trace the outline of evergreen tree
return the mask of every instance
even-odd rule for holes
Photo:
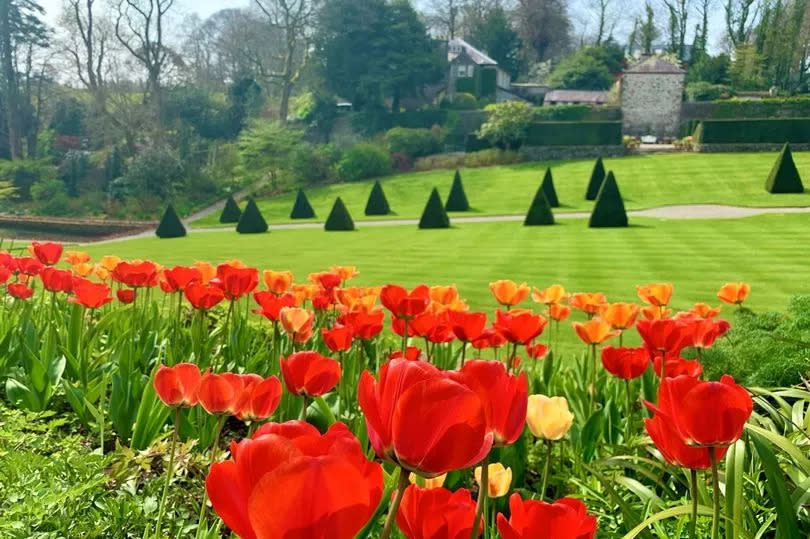
[[[595,163],[587,188],[585,199],[588,200],[596,200],[598,194],[601,186],[605,179],[605,169],[601,157],[599,157]]]
[[[456,170],[450,192],[445,206],[445,210],[450,211],[456,211],[460,212],[469,211],[470,207],[464,189],[461,177],[460,172]]]
[[[230,195],[226,201],[219,219],[219,223],[238,223],[240,219],[242,212],[232,195]]]
[[[374,184],[370,193],[365,209],[365,215],[387,215],[391,213],[391,209],[387,200],[380,182],[377,180]]]
[[[179,217],[171,204],[169,204],[166,209],[156,230],[156,235],[160,238],[176,238],[186,236],[186,230]]]
[[[446,228],[450,227],[449,218],[443,205],[442,205],[440,196],[435,186],[431,193],[419,222],[419,229]]]
[[[550,225],[554,224],[554,219],[549,202],[545,194],[543,186],[545,181],[538,189],[525,218],[524,222],[524,226]]]
[[[785,143],[766,181],[766,190],[772,194],[783,193],[803,193],[804,191],[802,180],[794,162],[790,148],[788,143]]]
[[[324,226],[325,230],[330,231],[348,231],[355,230],[354,223],[345,205],[340,197],[337,197]]]
[[[614,176],[611,170],[607,175],[599,191],[589,222],[589,227],[593,228],[614,227],[628,227],[628,219],[620,192]]]
[[[237,225],[236,230],[239,233],[263,233],[268,230],[268,226],[253,198],[249,198],[246,206]]]
[[[551,169],[549,166],[546,170],[541,186],[541,188],[550,207],[555,208],[560,206],[554,185]]]
[[[303,190],[304,189],[299,189],[290,216],[291,219],[302,219],[313,218],[316,216],[314,211]]]

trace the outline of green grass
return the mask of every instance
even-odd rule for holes
[[[746,206],[810,206],[810,191],[800,194],[770,195],[764,188],[766,178],[778,153],[748,153],[714,154],[676,153],[605,159],[605,169],[613,170],[628,209],[638,209],[672,204],[713,203]],[[474,214],[525,214],[542,178],[547,163],[526,163],[517,165],[462,170],[464,186]],[[436,170],[396,175],[382,179],[382,184],[392,209],[400,218],[419,218],[433,186],[438,187],[443,198],[448,194],[453,178],[453,170]],[[552,163],[555,186],[562,205],[556,212],[590,210],[593,204],[584,200],[585,189],[593,164],[593,159]],[[324,221],[337,195],[343,199],[355,220],[369,219],[363,213],[373,181],[323,186],[306,189],[307,195],[320,221]],[[259,207],[268,222],[288,222],[295,195],[291,193],[259,201]],[[794,158],[800,173],[805,172],[805,181],[810,181],[810,152],[794,152]],[[195,226],[220,226],[218,213],[195,222]]]

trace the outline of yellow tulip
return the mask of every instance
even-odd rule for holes
[[[535,437],[550,440],[558,440],[564,437],[571,427],[575,416],[569,411],[567,400],[563,397],[549,397],[542,395],[532,395],[528,397],[527,424]]]
[[[511,486],[512,478],[512,471],[510,467],[505,467],[500,463],[493,463],[488,465],[488,498],[496,498],[504,496],[508,493]],[[482,466],[477,466],[474,471],[474,478],[481,489],[481,482]]]
[[[411,484],[415,484],[422,487],[430,489],[442,487],[446,479],[447,474],[443,474],[433,478],[424,478],[412,472],[411,472],[409,476],[409,480]]]
[[[99,263],[102,268],[110,272],[112,272],[115,268],[121,261],[120,257],[113,255],[105,255],[100,259]]]

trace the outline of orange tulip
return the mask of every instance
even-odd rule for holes
[[[616,330],[612,330],[610,325],[600,318],[595,318],[584,323],[574,322],[573,326],[577,334],[582,341],[590,345],[600,344],[609,339],[617,336],[621,333]]]
[[[86,262],[82,262],[73,265],[72,269],[75,274],[84,277],[88,277],[94,270],[94,265],[90,264]]]
[[[671,283],[655,283],[642,286],[637,286],[638,297],[643,301],[651,305],[662,307],[668,305],[670,302],[674,287]]]
[[[121,261],[120,257],[113,255],[105,255],[100,259],[99,264],[100,266],[109,272],[112,272],[115,268]]]
[[[305,284],[292,284],[290,289],[292,294],[296,297],[297,305],[301,304],[305,301],[312,300],[321,288],[317,285],[303,283]]]
[[[292,337],[295,342],[307,342],[312,335],[313,329],[313,324],[315,316],[314,312],[304,309],[292,307],[286,307],[281,309],[279,316],[282,326],[287,333]]]
[[[344,266],[336,265],[331,267],[330,268],[330,272],[336,274],[340,277],[341,283],[344,283],[349,280],[359,275],[356,266]]]
[[[103,281],[109,280],[111,277],[111,272],[104,267],[100,264],[96,264],[93,268],[93,274],[98,278]]]
[[[688,312],[692,314],[697,317],[707,319],[713,318],[719,314],[723,306],[720,306],[713,308],[709,305],[705,303],[696,303]]]
[[[64,258],[66,262],[70,265],[75,266],[79,264],[84,264],[89,262],[91,258],[89,254],[85,252],[77,251],[68,251],[64,253]]]
[[[741,305],[747,298],[750,292],[750,284],[743,282],[737,283],[727,283],[721,287],[717,295],[720,300],[728,304]]]
[[[429,290],[429,297],[431,301],[444,305],[448,305],[456,302],[459,298],[459,294],[456,285],[448,285],[446,286],[431,286]]]
[[[192,265],[199,270],[201,274],[201,284],[207,285],[214,277],[216,277],[217,272],[216,267],[206,262],[197,261]]]
[[[292,272],[286,271],[281,271],[265,270],[263,273],[263,280],[267,289],[277,295],[283,294],[289,290],[292,284],[294,277]]]
[[[661,307],[652,305],[648,305],[650,306],[643,307],[640,312],[645,319],[650,320],[655,320],[668,318],[672,315],[672,310],[665,307]]]
[[[543,303],[547,305],[557,305],[566,299],[566,295],[565,290],[562,285],[556,284],[542,290],[535,288],[531,298],[538,303]]]
[[[639,306],[629,303],[614,303],[603,305],[600,311],[600,316],[615,329],[627,329],[633,326],[640,311]]]
[[[574,308],[584,312],[590,316],[597,314],[603,304],[607,303],[607,297],[602,293],[574,293],[569,298],[569,304]]]
[[[527,298],[530,292],[529,286],[525,283],[519,285],[510,280],[499,280],[494,282],[490,283],[490,289],[497,302],[505,306],[510,307],[519,304]]]
[[[220,264],[221,266],[224,265],[230,266],[234,268],[241,269],[246,268],[246,266],[243,261],[242,261],[238,259],[230,259],[232,260],[227,260]]]
[[[571,312],[571,308],[568,306],[560,304],[550,304],[548,309],[548,313],[549,317],[558,322],[565,321],[563,320],[567,319]]]

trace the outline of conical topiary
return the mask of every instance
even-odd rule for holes
[[[804,190],[802,181],[793,159],[788,143],[785,143],[766,181],[766,190],[772,194],[785,193],[803,193]]]
[[[316,216],[314,211],[303,190],[299,188],[290,216],[291,219],[302,219],[313,218]]]
[[[543,189],[544,182],[538,189],[525,218],[524,222],[524,226],[550,225],[554,224],[554,217],[549,203]]]
[[[391,209],[390,207],[379,180],[376,180],[370,193],[365,209],[365,215],[387,215],[391,213]]]
[[[345,205],[340,197],[337,197],[324,226],[325,230],[330,231],[348,231],[355,230],[354,223]]]
[[[443,205],[437,189],[434,187],[431,193],[419,222],[419,229],[450,228],[449,218]]]
[[[246,206],[237,225],[236,230],[239,233],[247,234],[252,233],[263,233],[268,230],[268,226],[253,198],[249,198]]]
[[[586,200],[596,200],[598,194],[601,186],[605,179],[605,169],[601,157],[599,157],[594,166],[586,191]]]
[[[160,238],[174,238],[186,236],[186,230],[179,217],[171,204],[169,204],[164,213],[156,230],[156,235]]]
[[[238,223],[241,216],[242,212],[232,195],[227,198],[219,219],[220,223]]]
[[[628,227],[628,219],[620,192],[614,176],[611,170],[607,175],[599,191],[589,222],[589,227],[595,228],[610,227]]]
[[[559,207],[559,202],[554,185],[552,176],[551,167],[547,168],[542,182],[541,187],[549,206],[553,208]]]
[[[462,183],[460,172],[456,170],[451,188],[445,207],[445,211],[459,211],[457,212],[469,211],[470,207]]]

